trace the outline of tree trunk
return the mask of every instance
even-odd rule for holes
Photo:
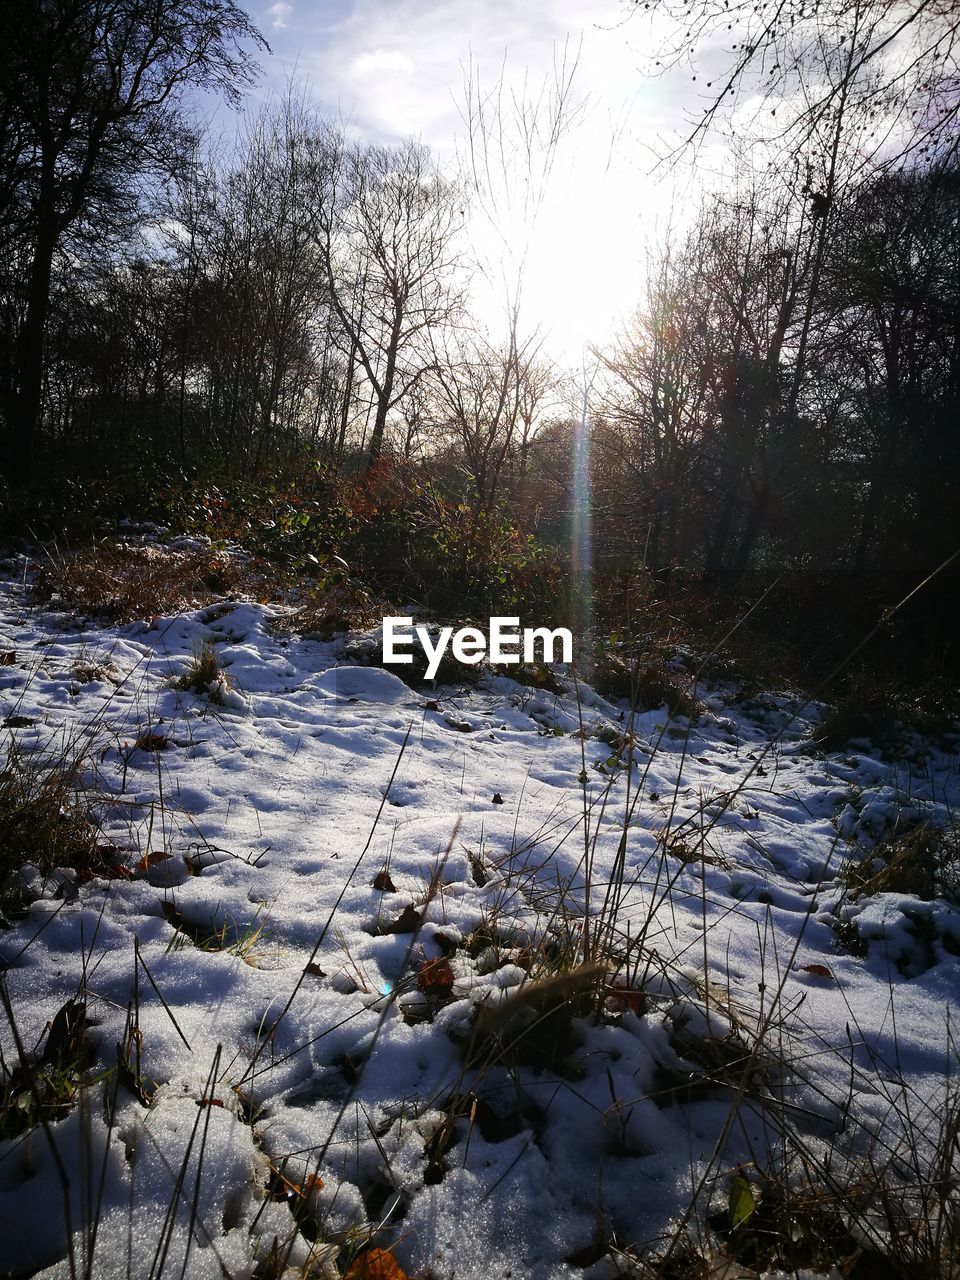
[[[339,425],[339,432],[336,444],[336,459],[338,468],[342,465],[350,414],[350,409],[356,365],[356,343],[351,341],[347,367],[345,375],[344,388]]]
[[[41,226],[31,269],[27,306],[18,340],[15,405],[12,425],[13,433],[7,467],[10,476],[21,480],[29,475],[36,463],[42,404],[43,370],[43,344],[49,310],[53,259],[56,243],[56,231],[48,224]]]
[[[734,520],[738,505],[738,485],[731,484],[726,492],[707,555],[702,579],[708,583],[717,582],[723,575],[727,548],[733,529]]]
[[[771,497],[769,485],[764,484],[755,495],[752,503],[749,517],[740,539],[732,568],[733,576],[739,577],[745,574],[749,565],[755,545],[764,524]]]
[[[394,385],[399,341],[399,333],[395,330],[388,349],[385,371],[378,398],[376,415],[369,447],[367,463],[368,468],[378,460],[382,452],[384,433]]]

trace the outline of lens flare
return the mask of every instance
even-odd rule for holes
[[[572,444],[573,498],[571,533],[571,565],[572,569],[571,592],[571,612],[576,631],[584,641],[584,674],[590,676],[593,664],[592,641],[593,621],[592,598],[592,553],[590,475],[589,401],[593,378],[587,378],[585,371],[580,418],[574,424]]]

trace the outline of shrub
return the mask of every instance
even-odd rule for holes
[[[205,550],[182,553],[150,546],[137,547],[102,540],[67,555],[46,557],[38,565],[34,592],[43,601],[118,622],[142,620],[210,603],[239,583],[240,571],[234,561],[220,553]]]
[[[379,596],[398,601],[415,599],[422,608],[459,615],[529,610],[541,624],[559,617],[565,593],[558,554],[550,553],[502,511],[485,511],[450,499],[420,466],[384,454],[359,480],[336,474],[320,465],[294,479],[277,477],[230,486],[172,484],[165,493],[171,524],[186,531],[240,541],[248,551],[271,562],[277,576],[299,592],[309,582],[306,622],[321,634],[334,634]]]
[[[699,714],[698,704],[689,689],[689,679],[672,670],[661,655],[652,653],[641,654],[632,662],[616,651],[604,649],[599,656],[594,670],[593,683],[597,691],[608,697],[628,700],[633,707],[653,709],[666,705],[671,717],[683,715],[693,719]]]
[[[544,664],[535,662],[531,664],[523,663],[516,666],[507,666],[497,669],[503,674],[524,686],[543,691],[558,694],[563,693],[563,688],[552,669]]]
[[[917,823],[901,833],[881,843],[861,858],[848,863],[840,876],[845,887],[855,895],[886,893],[911,895],[927,901],[942,897],[957,900],[960,880],[960,833],[954,828],[945,828],[931,824]]]
[[[886,680],[860,669],[849,677],[845,690],[827,709],[814,735],[816,744],[828,750],[842,750],[855,740],[870,740],[881,750],[895,752],[904,748],[907,736],[912,732],[938,739],[951,729],[956,710],[939,690],[933,688],[909,690],[902,682]]]
[[[99,833],[92,819],[80,777],[82,760],[65,757],[48,763],[34,762],[13,743],[9,747],[0,775],[0,894],[15,902],[23,894],[17,875],[25,866],[32,865],[46,878],[57,868],[73,868],[82,879],[91,876],[103,864],[105,849],[99,842]]]
[[[327,641],[340,633],[371,628],[384,616],[386,609],[376,607],[373,595],[358,577],[352,574],[344,561],[337,555],[319,570],[315,579],[302,589],[302,600],[293,612],[285,618],[282,625],[299,633]]]
[[[191,661],[185,671],[173,682],[176,689],[197,694],[215,694],[225,677],[219,667],[216,649],[210,641],[204,641],[200,646],[195,648]]]

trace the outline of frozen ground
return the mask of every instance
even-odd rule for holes
[[[488,673],[476,687],[414,691],[386,669],[344,664],[343,646],[285,635],[279,609],[235,602],[113,629],[29,606],[14,575],[0,594],[0,739],[34,756],[83,748],[101,825],[129,873],[82,883],[23,875],[32,906],[0,933],[0,958],[21,1043],[30,1051],[64,1003],[84,996],[93,1086],[65,1119],[0,1144],[0,1273],[69,1276],[63,1186],[68,1192],[76,1274],[209,1277],[282,1274],[267,1258],[335,1277],[371,1227],[411,1277],[612,1277],[618,1248],[656,1246],[706,1173],[722,1202],[734,1170],[763,1162],[787,1122],[809,1148],[854,1161],[893,1126],[904,1080],[919,1129],[935,1121],[949,1060],[947,1023],[957,990],[960,914],[948,903],[889,893],[846,897],[836,873],[906,817],[945,822],[958,797],[957,756],[919,747],[909,762],[881,760],[867,744],[838,757],[809,749],[818,711],[773,694],[745,703],[723,688],[700,690],[705,712],[693,727],[655,710],[636,716],[631,749],[625,709],[562,677],[558,696]],[[471,1020],[562,970],[582,950],[586,907],[587,943],[610,967],[596,1016],[571,1023],[553,1010],[555,1040],[535,1051],[480,1052]],[[205,641],[214,645],[227,681],[221,701],[171,687]],[[18,1059],[9,1024],[0,1033],[5,1063]],[[118,1044],[129,1067],[117,1076]]]

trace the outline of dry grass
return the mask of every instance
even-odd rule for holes
[[[948,1082],[939,1101],[936,1129],[929,1140],[920,1135],[912,1117],[917,1104],[901,1081],[892,1093],[890,1130],[874,1134],[863,1156],[852,1159],[837,1158],[829,1151],[815,1151],[788,1133],[778,1163],[763,1169],[741,1170],[730,1182],[726,1202],[708,1217],[719,1253],[756,1274],[772,1269],[794,1275],[801,1267],[817,1274],[838,1274],[846,1280],[954,1280],[960,1272],[960,1210],[956,1194],[960,1105],[955,1086]]]
[[[552,669],[543,663],[522,664],[494,668],[498,673],[506,676],[523,686],[556,694],[563,693],[563,688]]]
[[[42,1051],[35,1054],[23,1053],[19,1062],[4,1073],[0,1086],[0,1140],[14,1138],[41,1124],[61,1119],[72,1110],[85,1083],[84,1073],[89,1064],[89,1052],[86,1040],[86,1002],[82,999],[70,999],[62,1006],[50,1023]]]
[[[654,1015],[672,1006],[670,1044],[678,1064],[654,1079],[649,1096],[661,1107],[727,1099],[732,1132],[744,1101],[786,1136],[780,1166],[751,1167],[732,1178],[720,1141],[686,1214],[655,1246],[600,1236],[572,1265],[586,1267],[606,1256],[623,1274],[677,1278],[755,1275],[770,1268],[836,1270],[846,1280],[881,1280],[885,1277],[955,1280],[960,1239],[956,1200],[960,1108],[944,1105],[939,1136],[931,1145],[894,1106],[896,1135],[879,1143],[856,1167],[833,1167],[829,1147],[813,1149],[790,1131],[790,1116],[776,1107],[775,1084],[794,1069],[786,1051],[778,1052],[780,981],[771,975],[791,971],[790,938],[762,971],[776,992],[771,1006],[744,1018],[723,991],[722,959],[707,957],[707,889],[704,885],[703,957],[683,966],[655,946],[657,913],[674,909],[673,889],[686,867],[708,864],[706,806],[691,824],[698,841],[686,841],[676,827],[662,834],[657,860],[642,886],[649,895],[649,921],[624,935],[618,913],[630,873],[617,861],[606,884],[596,857],[602,810],[588,811],[584,792],[583,859],[570,883],[537,885],[530,871],[511,872],[510,856],[488,868],[480,853],[467,855],[478,885],[495,873],[503,878],[496,911],[461,942],[444,935],[457,971],[491,972],[478,961],[489,953],[493,969],[512,963],[527,975],[502,1003],[477,1004],[460,1043],[462,1072],[438,1107],[447,1117],[425,1144],[426,1183],[443,1181],[453,1146],[462,1142],[464,1164],[472,1125],[491,1142],[550,1121],[523,1103],[523,1072],[535,1068],[575,1085],[576,1054],[592,1025]],[[0,779],[0,855],[50,868],[96,860],[98,839],[80,781],[82,760],[41,769],[15,753]],[[442,860],[416,908],[399,980],[382,1003],[377,1028],[361,1059],[344,1056],[349,1082],[328,1138],[306,1160],[307,1175],[291,1183],[275,1163],[291,1212],[289,1241],[276,1240],[270,1257],[260,1259],[255,1275],[289,1277],[288,1248],[306,1228],[320,1235],[308,1189],[331,1167],[325,1161],[392,1007],[415,990],[429,1014],[460,997],[445,951],[443,960],[420,961],[420,924],[443,891]],[[959,859],[956,834],[919,825],[898,835],[848,872],[848,887],[857,892],[901,891],[926,896],[944,893]],[[0,1105],[0,1129],[26,1121],[15,1133],[59,1117],[89,1083],[81,1056],[83,1029],[73,1008],[58,1042],[52,1030],[39,1060],[46,1067],[41,1090],[31,1089],[20,1066],[8,1075]],[[687,681],[660,659],[631,665],[616,657],[597,680],[613,696],[691,716],[697,712]],[[254,959],[265,925],[262,917],[197,926],[169,907],[164,912],[174,931],[170,949],[188,945]],[[389,790],[389,783],[371,832],[287,1002],[262,1032],[242,1082],[253,1088],[270,1069],[277,1029],[312,974],[343,897],[372,843]],[[118,1078],[148,1107],[135,1008],[117,1053]],[[372,1246],[320,1241],[341,1273],[360,1278],[392,1255]],[[197,652],[178,687],[206,693],[221,676],[211,645]],[[611,1077],[611,1105],[596,1121],[624,1139],[618,1155],[629,1155],[624,1117],[637,1099],[616,1094]],[[484,1092],[491,1071],[505,1072],[517,1087],[515,1112],[498,1112]],[[737,1178],[749,1184],[749,1213],[734,1214],[732,1190]],[[604,896],[601,912],[588,935],[590,893]],[[612,745],[632,756],[632,730],[628,726]],[[203,1096],[213,1097],[217,1060]]]
[[[105,847],[92,817],[82,778],[83,759],[65,756],[52,762],[38,762],[11,742],[0,776],[0,894],[15,899],[18,895],[17,873],[28,865],[35,866],[45,878],[57,868],[71,868],[82,878],[88,878],[104,860]]]
[[[308,637],[327,641],[349,632],[373,629],[390,610],[383,605],[360,579],[350,573],[345,563],[335,558],[336,563],[323,569],[306,565],[306,576],[300,576],[295,585],[296,609],[282,620],[282,628]]]
[[[628,700],[632,707],[647,710],[666,706],[671,717],[684,716],[695,719],[699,713],[699,707],[691,691],[689,676],[671,669],[662,655],[651,653],[641,655],[631,662],[618,653],[607,650],[598,659],[592,679],[593,686],[604,696]]]
[[[240,587],[244,570],[226,555],[210,550],[180,552],[149,546],[134,546],[104,541],[65,555],[50,555],[38,563],[35,584],[36,596],[44,602],[120,623],[174,614],[209,603]]]
[[[210,641],[204,641],[202,645],[195,649],[192,659],[186,669],[172,684],[175,689],[200,695],[208,695],[213,702],[223,703],[223,689],[228,679],[220,668],[215,647]]]
[[[814,735],[815,744],[826,750],[845,750],[852,741],[867,740],[888,753],[903,751],[911,732],[937,740],[956,729],[957,704],[940,688],[907,691],[901,682],[891,682],[861,671],[850,677],[845,691],[829,705]]]
[[[943,827],[933,824],[917,823],[881,842],[871,852],[845,865],[840,880],[853,896],[887,893],[913,895],[927,902],[940,897],[956,902],[960,888],[960,832],[954,827]]]

